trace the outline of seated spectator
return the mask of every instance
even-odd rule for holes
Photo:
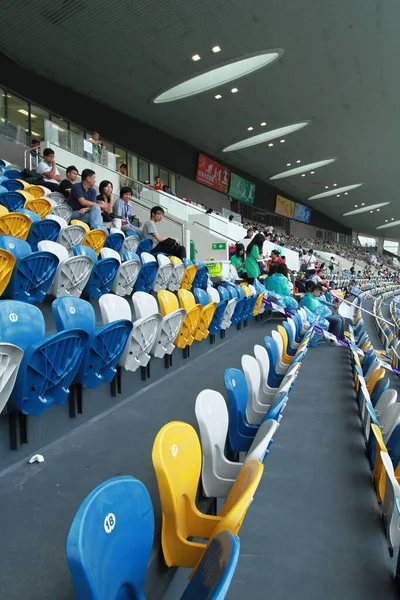
[[[111,182],[107,180],[105,180],[100,183],[99,188],[99,194],[96,200],[101,206],[102,219],[104,223],[111,223],[114,217],[112,204],[112,200],[113,186]]]
[[[296,300],[292,296],[292,289],[291,289],[288,277],[288,267],[283,263],[277,263],[277,269],[273,274],[268,276],[265,283],[265,287],[270,293],[270,295],[277,295],[278,303],[286,308],[297,309],[298,307]]]
[[[247,231],[247,234],[244,239],[251,239],[253,237],[254,233],[253,227],[249,227]]]
[[[70,194],[72,186],[76,181],[78,176],[78,169],[73,165],[66,168],[66,179],[62,180],[59,186],[58,191],[63,194],[65,198],[68,198]]]
[[[258,261],[263,258],[263,245],[265,241],[265,237],[260,233],[257,233],[247,247],[246,254],[245,264],[245,268],[247,276],[247,280],[249,284],[253,284],[255,279],[259,277],[261,273]],[[264,266],[264,270],[266,269]]]
[[[163,187],[163,192],[168,193],[170,195],[175,196],[175,194],[172,190],[170,186],[166,184],[164,184]]]
[[[56,165],[55,159],[55,155],[54,151],[50,148],[46,148],[43,153],[43,161],[38,164],[36,171],[43,179],[42,184],[44,185],[53,191],[58,191],[60,180],[61,182],[61,177]]]
[[[159,176],[158,175],[155,179],[154,188],[155,190],[162,191],[163,189],[163,184],[162,184]]]
[[[237,243],[235,248],[235,252],[232,256],[230,261],[232,265],[237,269],[238,275],[243,274],[245,271],[245,252],[244,245],[241,243]]]
[[[96,202],[96,192],[94,188],[95,182],[95,172],[90,169],[84,169],[81,175],[81,182],[72,184],[70,196],[67,200],[73,211],[71,220],[75,219],[80,220],[89,225],[91,229],[103,229],[103,222],[101,213],[101,209],[105,207],[102,202]]]
[[[31,146],[32,149],[30,153],[31,159],[31,169],[36,169],[40,161],[40,144],[39,140],[35,139],[32,139]]]
[[[271,266],[275,266],[283,262],[281,257],[280,256],[280,251],[275,249],[271,251],[271,257],[267,262],[267,266],[268,272],[272,273],[276,271],[276,269],[271,270],[270,272]]]
[[[88,141],[92,142],[93,148],[93,161],[98,162],[100,162],[101,156],[103,151],[105,147],[103,143],[100,139],[98,131],[94,131]]]
[[[207,209],[205,214],[213,214],[213,209],[211,208],[209,208]]]
[[[176,256],[182,260],[182,259],[186,257],[186,252],[185,248],[181,243],[179,239],[160,236],[157,229],[157,223],[161,222],[164,214],[164,209],[160,206],[153,206],[150,212],[150,220],[145,222],[142,229],[143,237],[152,241],[153,244],[152,253],[161,252],[170,255]]]
[[[328,331],[337,337],[342,338],[344,334],[345,322],[344,318],[339,315],[333,315],[331,309],[329,308],[334,306],[321,298],[323,291],[323,287],[319,284],[311,283],[307,286],[308,290],[302,301],[302,305],[306,306],[311,312],[318,316],[320,316],[329,323]]]
[[[129,185],[129,183],[127,175],[127,164],[122,162],[117,172],[119,173],[120,179],[120,187],[124,187]]]
[[[142,223],[140,219],[136,217],[135,213],[133,211],[131,203],[132,199],[132,188],[128,186],[120,188],[120,197],[114,204],[113,211],[114,217],[120,218],[122,222],[121,228],[123,232],[131,231],[137,234],[141,239],[143,238],[142,229]]]
[[[232,222],[234,219],[234,215],[230,215],[229,217],[229,221]]]

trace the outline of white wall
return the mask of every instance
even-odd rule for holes
[[[315,239],[316,237],[316,229],[314,226],[293,220],[292,220],[290,224],[290,233],[298,237],[307,237]]]
[[[193,201],[204,205],[208,208],[212,208],[213,210],[222,214],[222,208],[230,209],[230,203],[228,196],[201,184],[182,177],[178,177],[176,194],[181,198],[189,198]]]

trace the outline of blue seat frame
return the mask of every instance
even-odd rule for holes
[[[124,236],[121,231],[121,233],[114,232],[109,234],[104,244],[104,248],[109,248],[114,250],[119,253],[120,252],[124,242]]]
[[[158,265],[157,261],[153,261],[148,263],[142,264],[140,271],[133,288],[134,292],[141,291],[148,293],[150,293],[158,270]]]
[[[16,212],[20,209],[24,207],[25,202],[25,198],[21,195],[13,191],[9,191],[4,193],[0,195],[0,204],[7,208],[9,212]]]
[[[75,256],[82,255],[88,256],[93,259],[94,265],[87,283],[83,291],[83,295],[96,299],[100,298],[103,294],[110,293],[112,284],[117,274],[120,264],[117,258],[110,258],[98,259],[94,250],[91,248],[81,245],[73,246],[73,253]]]
[[[228,437],[230,446],[232,450],[240,452],[242,451],[247,452],[251,445],[259,427],[260,426],[250,425],[246,418],[246,410],[248,395],[248,387],[243,372],[237,369],[227,368],[224,374],[224,381],[228,397],[229,414]]]
[[[284,376],[281,374],[277,373],[276,369],[278,358],[278,351],[276,343],[274,339],[269,336],[264,336],[264,343],[269,357],[270,365],[267,382],[269,387],[274,388],[279,387],[282,381]]]
[[[56,242],[58,238],[59,234],[61,230],[61,225],[57,221],[50,219],[44,219],[33,222],[28,235],[27,241],[31,247],[32,251],[38,251],[38,243],[43,240]]]

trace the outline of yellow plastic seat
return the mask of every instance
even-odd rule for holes
[[[22,179],[18,179],[15,181],[17,181],[23,185],[24,190],[29,187],[30,187],[30,184],[24,180]]]
[[[91,232],[90,231],[90,229],[89,225],[78,219],[75,219],[70,222],[71,225],[78,225],[82,227],[85,231],[87,233]]]
[[[211,302],[201,308],[200,316],[198,326],[194,337],[196,341],[200,341],[207,338],[209,334],[209,327],[213,317],[216,309],[218,305],[216,302]]]
[[[19,213],[12,212],[4,215],[0,217],[0,234],[4,234],[13,236],[21,239],[26,240],[31,226],[31,220],[27,215]]]
[[[282,325],[277,325],[277,330],[280,335],[282,339],[283,344],[282,361],[284,364],[289,365],[292,361],[294,356],[290,356],[287,351],[289,342],[287,332]]]
[[[197,333],[202,310],[202,306],[200,304],[196,304],[193,294],[189,291],[185,289],[178,290],[178,295],[180,307],[186,309],[186,315],[183,321],[180,333],[184,333],[182,339],[179,334],[174,342],[177,347],[184,348],[186,345],[191,346]],[[186,337],[187,343],[183,347],[176,342],[183,342]]]
[[[175,294],[167,290],[160,290],[157,295],[160,312],[163,317],[179,309],[179,305],[178,300]],[[174,341],[174,345],[182,349],[189,345],[191,345],[194,339],[190,334],[189,327],[183,321],[178,335]]]
[[[107,236],[106,232],[100,229],[95,229],[89,231],[86,235],[83,241],[83,245],[87,246],[93,249],[96,253],[97,256],[103,247],[106,240]]]
[[[42,187],[35,185],[29,185],[23,190],[33,196],[34,198],[39,199],[43,197],[45,192],[44,191]]]
[[[177,257],[173,256],[169,256],[170,260],[173,265],[176,266],[180,264],[182,264],[182,260]]]
[[[257,316],[259,313],[262,303],[264,296],[264,292],[262,292],[258,295],[253,313],[253,316]]]
[[[35,197],[24,189],[25,190],[18,190],[15,192],[22,196],[25,203],[28,201],[34,200],[35,198]],[[42,193],[43,195],[43,191],[42,189]]]
[[[14,266],[16,262],[16,258],[9,252],[0,248],[0,295],[2,295],[8,284],[10,280]]]
[[[180,287],[181,289],[190,290],[192,286],[193,281],[196,275],[198,269],[198,265],[188,265],[185,270],[185,273],[181,282]]]
[[[372,374],[367,383],[367,388],[369,393],[371,394],[375,385],[377,381],[385,376],[385,369],[383,368],[377,368]]]
[[[189,538],[202,538],[210,542],[220,531],[225,530],[237,534],[260,481],[264,466],[256,461],[250,461],[242,467],[229,495],[218,516],[213,516],[202,513],[196,508],[196,498],[201,471],[202,453],[197,433],[189,424],[175,421],[167,424],[159,431],[153,444],[152,459],[157,479],[162,511],[162,545],[165,563],[169,566],[196,567],[206,548],[206,543],[189,541]]]
[[[5,206],[1,205],[0,206],[0,217],[9,213],[8,209]]]
[[[386,474],[381,457],[381,452],[388,452],[384,442],[380,428],[376,424],[371,424],[371,431],[375,438],[376,446],[375,458],[373,476],[374,483],[378,502],[382,502],[384,498],[385,493],[386,479]]]
[[[52,206],[50,202],[44,198],[34,198],[31,200],[27,200],[25,204],[25,208],[34,212],[39,215],[42,219],[46,217],[50,212]]]

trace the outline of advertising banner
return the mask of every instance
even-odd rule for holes
[[[311,208],[298,203],[295,204],[294,219],[305,223],[310,223],[311,214],[312,210]]]
[[[196,176],[196,181],[216,190],[223,193],[227,194],[228,192],[230,170],[202,154],[199,154],[197,171]]]
[[[275,213],[288,218],[293,218],[295,206],[295,203],[292,201],[277,194],[276,201]]]
[[[229,194],[231,197],[240,201],[251,205],[254,204],[255,198],[255,193],[256,185],[253,183],[231,172]]]

